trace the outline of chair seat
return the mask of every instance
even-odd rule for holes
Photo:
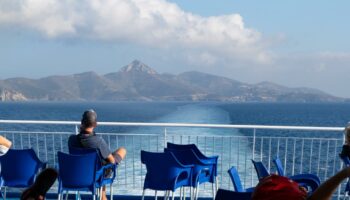
[[[9,181],[3,182],[3,185],[9,187],[21,188],[25,188],[31,185],[32,184],[25,181],[21,181],[11,180]]]

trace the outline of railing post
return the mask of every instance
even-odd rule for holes
[[[254,127],[253,132],[253,142],[252,157],[253,161],[255,157],[255,152],[256,138],[256,130]]]
[[[254,161],[255,157],[255,152],[256,138],[256,130],[254,127],[253,132],[253,138],[252,153],[252,158]],[[253,169],[251,166],[251,183],[252,187],[254,185],[253,182]]]
[[[75,132],[77,136],[79,134],[79,130],[78,125],[75,125]]]
[[[338,195],[337,199],[339,200],[340,199],[341,191],[341,187],[338,187],[338,192],[337,190]],[[345,144],[346,139],[346,135],[344,131],[343,138],[343,144]],[[340,161],[340,169],[344,168],[343,167],[343,163],[344,162]],[[346,193],[344,193],[344,200],[346,197],[346,195],[345,197]]]
[[[164,149],[166,147],[167,143],[167,128],[165,128],[164,131]]]

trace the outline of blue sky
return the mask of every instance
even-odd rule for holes
[[[78,3],[73,1],[43,0],[1,0],[0,5],[0,79],[19,77],[39,78],[50,75],[64,75],[92,71],[102,74],[115,72],[135,59],[139,59],[161,73],[178,73],[194,70],[225,76],[244,82],[253,83],[268,81],[292,87],[313,87],[338,96],[350,97],[347,90],[347,76],[350,72],[350,29],[348,25],[350,1],[300,1],[245,1],[223,0],[219,1],[205,0],[115,0],[106,1],[100,0],[82,1]]]

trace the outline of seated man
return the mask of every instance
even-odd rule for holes
[[[4,137],[0,135],[0,156],[6,154],[7,152],[11,146],[12,145],[11,141],[10,141]]]
[[[97,115],[95,111],[91,110],[88,110],[83,113],[81,121],[80,133],[77,135],[72,135],[69,137],[68,144],[69,148],[73,147],[78,148],[93,148],[97,149],[99,154],[102,159],[102,163],[113,163],[118,164],[123,160],[126,155],[126,149],[122,147],[112,152],[103,138],[97,135],[94,131],[94,129],[97,125]],[[103,190],[103,199],[106,199],[105,188]]]

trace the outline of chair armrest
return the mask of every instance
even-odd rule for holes
[[[208,159],[212,160],[217,161],[219,156],[211,156],[206,158],[208,158]]]
[[[206,165],[206,166],[215,164],[216,162],[217,164],[217,160],[218,156],[208,157],[204,159],[201,159],[192,149],[192,151],[194,155],[197,160],[197,162],[201,165]]]
[[[195,176],[195,182],[198,182],[199,181],[199,177],[203,174],[201,173],[207,173],[204,175],[209,177],[211,175],[211,171],[210,168],[203,168],[201,169],[196,173],[198,174],[194,174]]]
[[[116,175],[116,169],[117,165],[115,164],[109,163],[111,164],[104,165],[98,170],[96,172],[96,180],[100,179],[100,183],[101,182],[108,179],[115,179]],[[113,177],[104,177],[105,172],[109,169],[112,170],[113,175],[111,176]]]
[[[202,158],[196,154],[195,154],[198,159],[200,159],[203,163],[210,164],[217,164],[218,158],[220,156],[213,156],[207,157],[209,156],[202,155]]]
[[[176,184],[180,176],[185,172],[187,176],[185,177],[181,177],[185,179],[190,179],[190,183],[191,185],[191,181],[190,177],[191,179],[192,173],[192,168],[194,167],[186,167],[184,168],[178,168],[177,173],[178,171],[178,173],[174,181],[174,184]]]

